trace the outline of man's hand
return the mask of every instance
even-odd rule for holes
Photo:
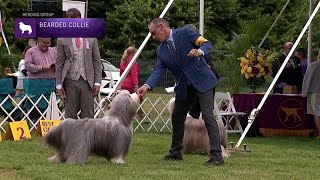
[[[136,92],[140,97],[142,97],[147,93],[148,89],[149,88],[145,85],[141,86]]]
[[[100,86],[94,85],[93,86],[93,96],[97,96],[100,90]]]
[[[65,93],[64,88],[62,88],[58,90],[58,94],[61,100],[64,102],[66,98],[66,94]]]
[[[196,49],[192,49],[188,54],[188,56],[193,57],[200,57],[202,54],[202,52]]]
[[[138,88],[138,86],[134,86],[134,92],[137,92]]]
[[[43,66],[42,69],[42,71],[48,71],[52,69],[49,67]]]

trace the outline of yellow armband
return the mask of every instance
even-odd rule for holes
[[[201,46],[203,43],[209,41],[202,36],[200,36],[195,42],[195,43],[197,46]]]

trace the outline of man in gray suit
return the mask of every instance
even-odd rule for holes
[[[97,40],[96,38],[58,38],[56,47],[57,51],[56,70],[56,87],[60,97],[65,103],[65,117],[70,118],[77,119],[77,113],[81,110],[80,118],[93,118],[94,114],[94,97],[99,93],[102,73],[100,52],[99,51]],[[71,7],[66,13],[66,17],[71,18],[80,18],[81,14],[79,10]]]

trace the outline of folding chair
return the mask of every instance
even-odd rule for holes
[[[100,88],[100,92],[103,94],[108,95],[113,92],[113,88],[116,84],[117,83],[114,79],[112,75],[112,72],[109,70],[107,70],[110,75],[103,78],[101,84]]]
[[[0,80],[0,116],[4,116],[5,117],[3,121],[1,123],[0,121],[1,126],[5,121],[12,121],[14,117],[13,116],[11,111],[12,111],[14,107],[11,101],[12,99],[11,95],[14,93],[13,82],[14,81],[10,78],[3,78],[1,79]]]
[[[237,112],[233,103],[233,101],[229,92],[224,93],[222,92],[216,92],[215,95],[215,105],[216,103],[215,109],[219,109],[219,113],[225,125],[225,126],[227,133],[238,133],[242,134],[243,132],[243,130],[240,123],[239,116],[244,116],[247,114],[244,112]]]
[[[31,125],[31,130],[36,127],[37,124],[40,119],[45,119],[45,112],[48,106],[48,104],[50,97],[51,92],[55,92],[55,80],[53,79],[33,79],[25,78],[24,81],[24,94],[28,96],[23,105],[23,109],[27,112],[28,117],[26,117]]]

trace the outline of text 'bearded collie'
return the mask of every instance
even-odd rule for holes
[[[208,155],[210,155],[210,149],[211,151],[210,143],[206,126],[204,120],[200,118],[201,119],[196,119],[192,117],[188,114],[184,123],[184,135],[182,144],[183,148],[183,150],[182,148],[183,153],[188,154],[195,152],[198,150],[200,150],[204,152]],[[217,118],[216,119],[219,131],[220,140],[221,148],[221,155],[224,157],[228,157],[231,155],[230,154],[227,148],[227,133],[224,126],[223,122]],[[169,112],[172,113],[174,107],[175,99],[176,98],[172,98],[169,102],[168,107]]]
[[[84,164],[88,156],[92,153],[106,158],[107,160],[117,164],[123,164],[131,144],[133,135],[132,122],[139,107],[140,101],[139,96],[135,93],[131,94],[127,91],[120,91],[119,95],[116,95],[111,104],[111,107],[103,118],[99,119],[67,119],[63,121],[57,126],[49,130],[49,131],[45,137],[46,144],[56,149],[56,154],[48,159],[51,162],[59,163],[64,162],[75,164]]]

